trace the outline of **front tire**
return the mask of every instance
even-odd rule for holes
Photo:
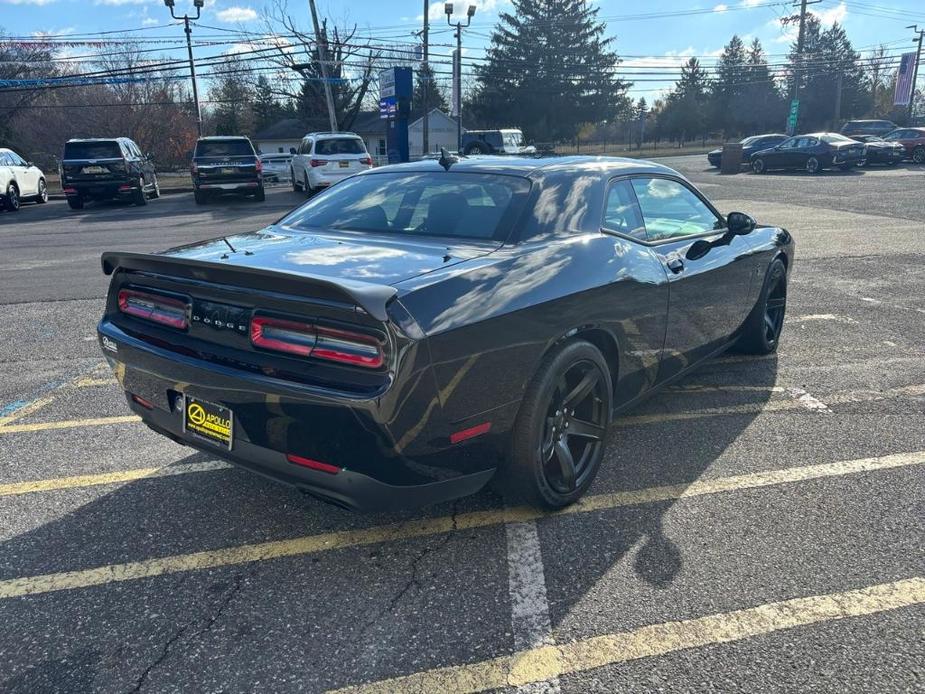
[[[265,188],[261,185],[257,190],[254,195],[255,201],[260,202],[265,201]]]
[[[145,181],[143,177],[139,178],[137,190],[133,191],[133,201],[136,206],[142,206],[147,205],[148,199],[147,194],[144,189],[145,185]]]
[[[736,347],[742,352],[761,355],[773,353],[777,349],[786,311],[787,281],[786,267],[780,259],[776,258],[768,268],[762,290],[757,302],[744,323]]]
[[[159,182],[156,174],[154,178],[153,189],[150,194],[151,199],[155,199],[159,198],[161,194],[159,187]]]
[[[298,192],[302,190],[302,184],[297,180],[293,169],[290,169],[290,174],[292,189],[294,192]]]
[[[757,158],[752,161],[751,166],[753,173],[758,174],[763,174],[766,170],[766,166],[764,160],[760,158]]]
[[[36,202],[40,204],[45,204],[48,200],[48,194],[46,181],[40,178],[38,188],[38,193],[36,197]]]
[[[526,392],[513,429],[511,456],[499,471],[499,486],[506,495],[521,499],[534,506],[549,509],[562,508],[577,501],[590,486],[599,469],[606,443],[612,400],[612,385],[610,371],[600,351],[590,343],[580,340],[572,340],[557,347],[544,359]]]
[[[925,147],[920,146],[915,149],[912,154],[912,161],[917,164],[921,164],[925,163]]]
[[[4,207],[9,211],[19,211],[21,203],[18,188],[14,183],[10,183],[7,188],[5,195]]]

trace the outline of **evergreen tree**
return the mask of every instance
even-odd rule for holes
[[[435,80],[433,69],[428,65],[422,65],[417,71],[415,84],[412,99],[411,120],[415,120],[423,115],[424,94],[425,84],[427,89],[427,100],[429,109],[438,109],[448,114],[450,110],[446,96]]]
[[[758,38],[754,38],[748,50],[745,77],[746,84],[742,92],[742,101],[737,107],[741,115],[742,135],[782,131],[786,118],[787,104],[770,72],[764,51]]]
[[[748,58],[745,45],[738,35],[733,35],[720,56],[716,66],[716,77],[711,89],[711,105],[710,121],[713,127],[722,129],[727,137],[732,134],[741,134],[745,128],[743,116],[744,97],[748,87]]]
[[[620,61],[613,49],[614,39],[605,37],[605,25],[597,16],[599,11],[585,0],[513,0],[512,11],[501,13],[499,22],[493,32],[485,63],[475,67],[477,85],[463,113],[482,125],[521,127],[528,138],[559,141],[573,139],[582,123],[612,120],[618,114],[627,110],[629,103],[625,95],[627,85],[613,74]]]
[[[253,110],[254,114],[254,130],[258,131],[277,121],[281,116],[282,109],[275,97],[269,80],[264,75],[260,75],[257,80],[255,89]]]
[[[673,90],[667,98],[665,107],[660,116],[664,133],[678,140],[679,143],[705,133],[708,113],[708,93],[709,83],[705,72],[696,57],[691,57],[681,70],[681,75]]]
[[[216,103],[213,116],[215,135],[249,135],[253,133],[254,123],[253,103],[254,99],[254,92],[241,68],[239,59],[229,58],[224,67],[229,68],[217,74],[210,92],[210,99]]]

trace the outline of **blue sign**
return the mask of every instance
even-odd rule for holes
[[[385,119],[396,115],[398,110],[398,105],[396,97],[389,97],[387,98],[380,99],[379,108],[380,119]]]

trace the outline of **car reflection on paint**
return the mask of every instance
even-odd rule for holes
[[[324,191],[270,227],[153,254],[105,253],[102,266],[113,277],[99,333],[109,363],[119,370],[129,405],[149,427],[177,442],[206,450],[339,505],[363,509],[383,509],[437,502],[475,492],[493,478],[505,492],[541,507],[558,508],[574,502],[589,488],[601,464],[610,421],[643,397],[732,345],[756,354],[775,351],[782,328],[794,245],[789,232],[738,213],[721,214],[691,183],[665,165],[605,157],[460,159],[445,154],[439,159],[365,171]],[[189,402],[201,407],[208,421],[222,422],[222,430],[210,432],[190,419]]]

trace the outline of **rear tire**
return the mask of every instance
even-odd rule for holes
[[[469,145],[464,152],[465,155],[475,155],[488,154],[489,152],[488,148],[483,145],[478,143],[474,143]]]
[[[302,190],[302,184],[298,181],[296,177],[293,169],[290,169],[290,173],[292,189],[294,192],[298,192]]]
[[[202,205],[206,204],[207,200],[206,195],[202,192],[198,190],[194,190],[194,200],[197,205]]]
[[[769,265],[759,298],[742,327],[736,346],[739,351],[751,354],[768,354],[776,351],[783,325],[786,308],[787,280],[786,267],[778,257]]]
[[[920,146],[913,150],[911,157],[913,162],[917,164],[921,164],[925,163],[925,147]]]
[[[599,469],[606,444],[612,399],[612,384],[609,369],[600,351],[593,345],[582,340],[571,340],[560,345],[545,357],[525,394],[514,425],[510,457],[497,472],[496,486],[507,496],[519,499],[540,508],[557,509],[576,502],[590,486]]]
[[[38,193],[36,197],[36,202],[40,204],[44,204],[48,201],[48,197],[47,186],[45,179],[39,179]]]
[[[812,175],[819,173],[821,169],[819,161],[816,157],[810,157],[805,164],[805,168],[806,172]]]
[[[69,207],[73,210],[78,210],[83,209],[84,205],[84,201],[78,197],[69,197],[67,200]]]
[[[155,199],[159,198],[161,194],[159,187],[159,182],[157,177],[155,174],[153,189],[150,195],[151,199]]]
[[[260,202],[265,201],[265,188],[261,185],[257,190],[254,195],[255,201]]]
[[[762,174],[766,172],[766,166],[764,160],[760,158],[756,158],[751,162],[751,166],[753,173],[758,174]]]

